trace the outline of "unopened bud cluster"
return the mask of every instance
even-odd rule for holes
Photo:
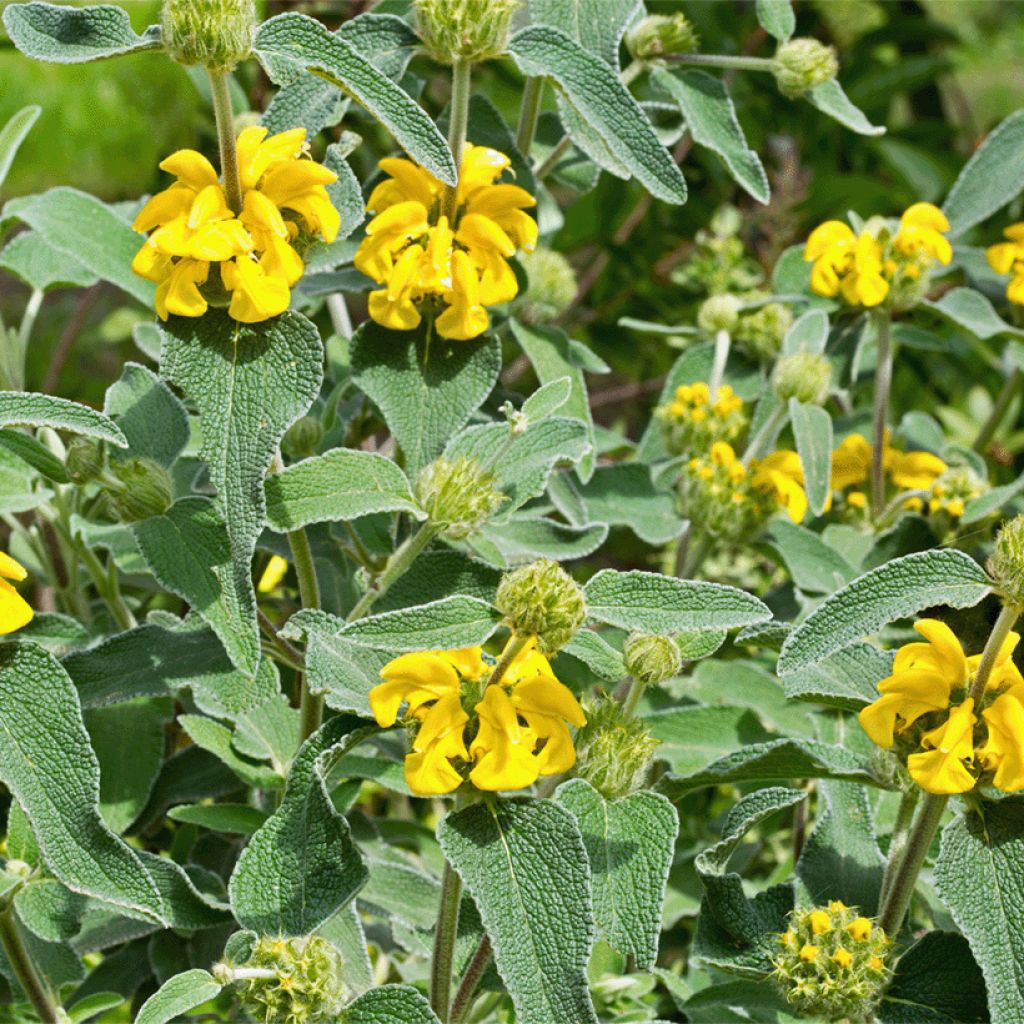
[[[608,800],[620,798],[643,787],[646,783],[654,753],[659,745],[641,718],[623,716],[621,704],[612,697],[604,697],[597,704],[586,709],[587,723],[577,735],[577,775],[588,782]]]
[[[545,247],[538,247],[533,253],[521,253],[519,260],[528,278],[528,288],[515,303],[518,319],[531,324],[542,324],[552,322],[568,308],[577,292],[577,281],[575,272],[570,262],[563,254]]]
[[[314,454],[316,449],[323,437],[324,431],[319,419],[313,416],[307,415],[299,418],[286,432],[281,443],[281,448],[290,458],[297,459],[305,458]]]
[[[495,603],[504,616],[506,624],[512,631],[522,636],[535,636],[540,650],[547,655],[554,654],[568,643],[583,624],[586,614],[583,592],[579,586],[558,563],[547,559],[541,559],[506,574],[499,584]]]
[[[739,321],[742,303],[738,297],[728,292],[710,296],[701,306],[698,312],[697,319],[698,324],[703,330],[712,333],[722,330],[730,332],[735,329]]]
[[[680,482],[680,492],[683,513],[700,529],[714,536],[730,539],[749,538],[758,533],[779,505],[771,489],[763,486],[756,473],[746,467],[729,444],[718,442],[712,445],[708,457],[693,457],[687,464]]]
[[[668,54],[690,53],[698,48],[699,41],[696,31],[683,13],[677,13],[670,15],[651,15],[642,19],[626,34],[625,41],[628,52],[635,60],[650,61]]]
[[[628,636],[623,646],[623,653],[626,669],[629,675],[644,685],[654,685],[669,679],[678,674],[682,666],[681,652],[675,640],[670,636],[634,632]]]
[[[775,56],[774,73],[779,91],[785,96],[792,99],[800,97],[816,86],[835,78],[839,68],[838,60],[835,49],[813,38],[794,38],[780,45]]]
[[[997,537],[993,554],[989,563],[989,571],[996,581],[998,589],[1008,603],[1024,608],[1024,513],[1005,523]]]
[[[431,523],[450,539],[463,539],[473,533],[496,512],[507,499],[496,487],[496,477],[493,472],[484,468],[476,458],[461,456],[453,460],[441,457],[421,470],[416,482],[416,497]]]
[[[789,307],[779,302],[768,302],[751,311],[742,313],[738,323],[732,333],[732,339],[738,348],[755,359],[766,362],[774,360],[779,353],[783,340],[793,323],[794,317]],[[761,297],[755,294],[747,297],[748,301]]]
[[[832,901],[826,906],[792,911],[788,930],[779,937],[779,951],[774,959],[774,981],[788,1002],[802,1014],[832,1022],[864,1019],[879,998],[890,974],[886,961],[891,943],[883,931],[868,918],[839,901]]]
[[[818,353],[800,352],[780,359],[773,373],[772,382],[776,395],[781,401],[788,402],[791,397],[804,404],[823,405],[830,393],[832,374],[832,365],[827,357]]]
[[[512,16],[519,4],[519,0],[414,0],[419,34],[427,50],[435,60],[447,64],[463,61],[479,62],[500,56],[505,52],[509,38]]]
[[[173,482],[169,472],[160,464],[149,458],[140,457],[112,463],[109,470],[108,496],[116,516],[121,522],[130,523],[161,515],[169,508],[174,499]]]
[[[672,455],[683,455],[696,451],[707,451],[716,441],[733,442],[747,428],[749,417],[742,400],[729,385],[719,386],[713,402],[709,386],[704,381],[677,386],[672,400],[654,412],[660,422],[667,449]]]
[[[83,484],[93,481],[103,473],[106,463],[102,442],[84,436],[75,436],[68,445],[65,456],[65,466],[69,479],[75,484]]]
[[[161,22],[163,44],[169,56],[177,62],[187,66],[201,65],[218,72],[229,71],[250,54],[256,23],[255,0],[164,0]]]

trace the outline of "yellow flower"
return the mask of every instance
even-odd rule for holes
[[[779,450],[752,464],[754,487],[769,490],[773,493],[780,508],[784,509],[794,523],[802,523],[808,508],[808,503],[804,483],[804,475],[799,456],[794,450]]]
[[[372,320],[394,330],[411,330],[420,324],[424,305],[444,305],[434,324],[440,336],[455,340],[469,340],[482,334],[490,324],[486,307],[507,302],[519,292],[516,277],[508,261],[518,250],[532,252],[537,242],[537,223],[525,211],[536,203],[526,191],[509,183],[495,183],[511,164],[507,156],[489,147],[467,145],[463,153],[452,221],[439,212],[444,196],[444,186],[424,169],[405,159],[387,158],[378,165],[388,177],[373,189],[366,208],[374,213],[354,260],[356,268],[384,287],[370,293],[369,310]]]
[[[817,957],[819,951],[817,947],[806,943],[801,949],[799,953],[800,959],[805,962],[813,962]]]
[[[1005,792],[1016,792],[1024,789],[1024,706],[1021,702],[1024,693],[1011,691],[998,696],[981,714],[988,731],[986,742],[977,749],[977,758],[984,770],[994,772],[993,785]]]
[[[833,452],[832,457],[830,486],[834,490],[844,490],[851,486],[865,483],[869,479],[872,457],[872,446],[864,436],[858,433],[854,433],[847,436]]]
[[[872,924],[871,920],[862,916],[855,919],[848,925],[846,930],[853,939],[858,942],[862,942],[868,940],[872,932]]]
[[[324,186],[336,180],[334,173],[309,159],[301,159],[305,146],[305,130],[300,128],[267,137],[267,128],[252,126],[241,132],[236,143],[242,196],[242,210],[231,211],[215,169],[205,157],[192,150],[177,151],[159,165],[177,179],[169,188],[153,196],[140,211],[133,226],[137,232],[151,232],[131,264],[136,273],[156,283],[155,308],[162,320],[172,314],[198,318],[209,306],[199,287],[208,281],[211,264],[217,264],[224,289],[231,293],[229,315],[240,322],[259,322],[283,312],[289,305],[291,287],[301,276],[304,264],[293,244],[300,235],[320,235],[328,242],[335,240],[341,219]]]
[[[257,584],[257,591],[264,594],[271,593],[278,587],[286,574],[288,569],[288,561],[279,555],[273,555],[269,560],[266,567]]]
[[[943,233],[949,231],[950,225],[942,211],[930,203],[918,202],[909,207],[900,218],[899,228],[893,239],[893,246],[899,252],[908,256],[922,253],[947,266],[952,260],[952,247]]]
[[[965,763],[974,757],[973,729],[978,720],[973,712],[974,700],[968,697],[964,703],[953,709],[945,723],[925,733],[921,741],[924,751],[910,755],[906,764],[910,774],[922,789],[934,794],[956,794],[972,790],[976,781]]]
[[[20,595],[9,581],[20,582],[26,578],[27,572],[16,560],[0,551],[0,635],[8,634],[22,628],[32,620],[34,613],[31,607]]]
[[[829,913],[821,910],[813,910],[809,917],[809,922],[814,935],[819,936],[827,933],[832,930],[832,921]]]
[[[1007,287],[1007,296],[1013,304],[1024,305],[1024,221],[1005,228],[1003,233],[1007,241],[993,245],[987,249],[986,253],[989,264],[995,272],[1002,275],[1009,274],[1011,279]]]
[[[833,954],[831,960],[841,968],[849,968],[853,959],[852,954],[847,950],[843,948],[838,948]]]
[[[887,440],[883,464],[894,485],[902,490],[928,490],[948,468],[945,462],[930,452],[922,451],[900,452],[888,446]]]

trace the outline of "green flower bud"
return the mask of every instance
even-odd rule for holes
[[[996,539],[993,554],[989,562],[989,571],[997,583],[999,589],[1007,603],[1024,608],[1024,514],[1021,514],[1004,523]]]
[[[297,420],[286,432],[281,443],[282,450],[290,457],[296,459],[304,458],[314,454],[316,447],[322,439],[324,433],[323,428],[319,420],[313,416],[306,415]]]
[[[31,875],[34,869],[32,865],[25,861],[17,858],[13,858],[6,861],[4,865],[4,870],[8,875],[12,875],[21,878],[26,878]]]
[[[789,307],[781,303],[770,302],[748,313],[741,314],[739,321],[733,333],[733,339],[737,346],[756,359],[767,362],[774,360],[780,351],[783,339],[795,320]]]
[[[700,306],[697,318],[698,325],[707,332],[712,333],[722,330],[731,332],[738,324],[741,301],[734,295],[725,293],[711,296]]]
[[[518,318],[527,323],[534,324],[550,323],[567,309],[577,292],[577,279],[571,264],[563,254],[540,246],[532,253],[524,253],[518,256],[528,278],[528,288],[517,301],[516,306]]]
[[[500,582],[495,604],[505,617],[506,624],[516,633],[526,636],[536,636],[540,650],[547,655],[554,654],[569,642],[585,620],[586,614],[583,593],[580,587],[558,563],[547,559],[541,559],[506,574]]]
[[[505,52],[510,32],[512,15],[519,5],[519,0],[415,0],[418,30],[425,47],[433,58],[442,63],[451,64],[458,60],[480,62],[499,56]]]
[[[186,66],[201,65],[218,72],[229,71],[250,54],[256,23],[255,0],[164,0],[161,19],[163,43],[168,54],[175,61]]]
[[[112,480],[107,489],[117,518],[125,524],[164,514],[173,502],[173,482],[167,470],[157,462],[147,458],[136,458],[121,462],[116,462],[111,467]]]
[[[626,668],[630,675],[645,685],[657,684],[678,674],[681,668],[682,660],[679,648],[674,639],[668,636],[642,633],[637,632],[630,635],[624,643],[623,652]]]
[[[474,532],[495,513],[508,498],[497,489],[495,473],[482,467],[476,458],[461,456],[453,461],[441,457],[421,470],[416,482],[416,498],[431,522],[451,539],[463,539]]]
[[[234,984],[247,1019],[287,1024],[325,1024],[336,1021],[348,994],[341,977],[342,957],[336,948],[324,938],[316,935],[302,938],[262,937],[253,942],[249,958],[240,967],[229,962],[216,965],[212,973],[223,984]]]
[[[774,73],[779,91],[788,98],[793,99],[801,97],[812,88],[834,78],[840,69],[835,49],[813,38],[794,38],[780,45],[775,56]]]
[[[105,467],[104,451],[101,443],[91,438],[76,436],[68,445],[65,457],[65,466],[70,480],[78,485],[92,481],[101,475]]]
[[[605,697],[595,706],[586,708],[587,725],[578,733],[576,743],[578,756],[576,774],[587,781],[607,799],[617,799],[643,787],[647,779],[654,752],[661,743],[653,738],[645,722],[637,718],[623,718],[621,705],[613,698]]]
[[[827,400],[830,390],[832,371],[831,363],[827,357],[818,353],[801,352],[780,359],[773,373],[772,381],[776,396],[785,403],[792,397],[805,404],[821,405]]]
[[[628,52],[635,59],[645,61],[652,60],[667,54],[689,53],[697,49],[699,40],[695,30],[683,13],[677,13],[672,15],[651,15],[642,19],[626,34],[625,41]]]

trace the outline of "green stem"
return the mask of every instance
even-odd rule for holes
[[[472,61],[457,59],[452,66],[452,88],[448,140],[455,164],[457,177],[461,175],[462,155],[466,140],[471,82]],[[450,225],[454,228],[457,199],[458,179],[455,185],[447,188],[445,195],[445,209]]]
[[[713,544],[711,536],[705,533],[697,535],[689,545],[681,573],[676,573],[679,579],[692,579],[703,563]]]
[[[364,616],[378,599],[383,596],[394,582],[409,568],[412,563],[436,535],[436,527],[428,522],[423,524],[392,554],[380,576],[375,583],[362,597],[353,608],[347,617],[346,622],[352,622]]]
[[[462,891],[462,880],[446,861],[444,868],[433,954],[430,989],[430,1005],[442,1024],[448,1024],[454,956]]]
[[[682,578],[690,545],[693,535],[692,522],[687,522],[677,541],[674,557],[674,567],[673,572],[676,577]]]
[[[242,193],[238,166],[233,112],[227,73],[208,70],[218,136],[221,169],[226,202],[233,212],[240,213],[242,209]]]
[[[669,54],[662,58],[677,63],[732,69],[774,72],[776,63],[773,59],[742,56],[699,54]]]
[[[106,604],[119,629],[125,631],[135,628],[137,624],[120,591],[115,572],[109,572],[103,565],[93,550],[83,543],[77,545],[79,555],[90,576],[97,591]]]
[[[872,464],[871,469],[871,507],[873,518],[878,518],[882,511],[885,499],[885,473],[884,464],[885,442],[889,400],[893,371],[893,352],[891,338],[891,323],[887,312],[882,311],[874,314],[877,336],[877,352],[874,401]]]
[[[528,161],[534,139],[542,102],[545,80],[539,76],[527,78],[522,98],[516,138],[516,146],[522,156]]]
[[[489,937],[485,934],[480,941],[474,954],[467,967],[452,1003],[450,1017],[452,1024],[464,1024],[472,1005],[479,984],[492,958],[492,949]]]
[[[644,684],[635,677],[631,679],[628,693],[623,703],[621,714],[622,719],[628,721],[634,717],[636,710],[645,688]]]
[[[18,929],[14,914],[13,902],[0,915],[0,941],[12,970],[20,985],[39,1018],[45,1024],[52,1024],[57,1021],[57,1009],[45,983],[37,970]]]
[[[1002,419],[1017,393],[1024,378],[1024,374],[1020,368],[1015,368],[1004,383],[991,413],[981,428],[973,444],[973,450],[983,454],[988,448]]]
[[[15,387],[23,388],[25,383],[25,368],[27,349],[33,328],[44,298],[44,292],[34,288],[25,307],[18,331],[16,345],[16,372],[20,375]]]
[[[513,634],[493,669],[488,681],[487,686],[499,684],[515,658],[525,646],[530,639],[527,635]]]
[[[788,406],[784,403],[780,403],[766,419],[748,443],[741,460],[744,466],[749,467],[752,461],[759,457],[767,442],[771,440],[782,427],[788,416]]]
[[[299,587],[300,598],[303,608],[319,609],[321,604],[320,594],[313,557],[307,534],[304,529],[300,528],[287,534]],[[301,740],[305,740],[319,728],[323,717],[323,696],[312,694],[308,682],[308,673],[304,672],[302,676],[301,696],[300,700]]]
[[[553,169],[570,147],[572,143],[571,137],[566,135],[559,141],[549,153],[547,157],[535,168],[534,175],[537,180],[543,180]]]
[[[1021,613],[1021,607],[1015,604],[1005,604],[1001,611],[986,643],[969,695],[977,706],[985,692],[990,676],[1005,640]]]
[[[911,785],[902,794],[889,844],[887,860],[880,891],[879,904],[884,904],[892,885],[894,875],[898,864],[905,852],[910,829],[921,792],[917,785]]]

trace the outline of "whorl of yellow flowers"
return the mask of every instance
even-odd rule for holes
[[[1010,276],[1006,294],[1010,302],[1016,305],[1024,305],[1024,222],[1019,222],[1004,229],[1003,234],[1006,241],[992,245],[986,251],[987,260],[996,273]]]
[[[0,550],[0,635],[5,635],[22,628],[32,620],[34,614],[32,608],[20,595],[10,581],[22,582],[27,576],[26,570],[14,559]]]
[[[952,260],[952,248],[944,233],[949,230],[949,223],[942,211],[931,204],[922,202],[911,205],[901,217],[894,233],[882,221],[873,227],[870,221],[858,234],[845,222],[833,220],[823,223],[812,232],[805,245],[804,259],[812,263],[811,288],[816,294],[830,298],[839,296],[849,305],[869,308],[879,306],[909,288],[912,292],[936,263],[946,265]]]
[[[467,145],[463,154],[453,208],[447,208],[445,186],[429,172],[404,158],[381,159],[380,168],[388,177],[372,190],[366,209],[376,214],[366,227],[366,237],[356,253],[354,266],[383,287],[370,293],[369,314],[374,321],[395,331],[416,329],[427,310],[437,314],[433,325],[440,336],[453,340],[469,340],[482,334],[490,324],[487,307],[507,302],[518,293],[518,282],[508,259],[519,250],[532,252],[537,242],[537,222],[524,211],[536,205],[533,197],[516,185],[497,180],[511,166],[508,156],[488,147]]]
[[[1024,679],[1011,657],[1020,637],[1011,631],[1002,645],[978,705],[968,694],[982,655],[966,656],[957,637],[947,625],[935,619],[918,620],[914,628],[926,641],[906,644],[897,651],[892,674],[877,685],[881,696],[859,713],[859,721],[870,738],[882,748],[895,748],[904,759],[911,776],[923,790],[936,794],[956,794],[971,791],[980,780],[989,781],[1004,793],[1024,790]]]
[[[499,680],[491,681],[493,667],[484,660],[481,647],[444,651],[426,651],[401,655],[382,668],[382,683],[370,690],[369,704],[380,727],[389,728],[398,721],[401,707],[406,706],[405,720],[415,731],[405,763],[405,776],[411,790],[418,795],[443,795],[457,790],[467,778],[480,791],[511,791],[531,786],[539,777],[564,773],[575,764],[576,752],[568,726],[582,727],[586,719],[573,693],[557,679],[533,637],[519,650]],[[520,642],[514,635],[509,644]]]
[[[179,150],[161,162],[160,168],[176,176],[175,184],[151,197],[133,222],[136,232],[151,232],[131,264],[136,274],[156,283],[155,308],[162,320],[169,316],[200,317],[208,310],[209,300],[201,286],[209,284],[212,294],[211,267],[216,268],[223,290],[231,296],[227,311],[234,320],[247,323],[260,322],[282,313],[289,306],[291,286],[302,276],[304,265],[295,243],[318,234],[331,243],[339,231],[340,217],[324,186],[337,180],[335,173],[306,157],[305,129],[299,128],[267,137],[267,128],[254,126],[242,130],[236,142],[243,208],[231,210],[214,166],[195,150]]]

